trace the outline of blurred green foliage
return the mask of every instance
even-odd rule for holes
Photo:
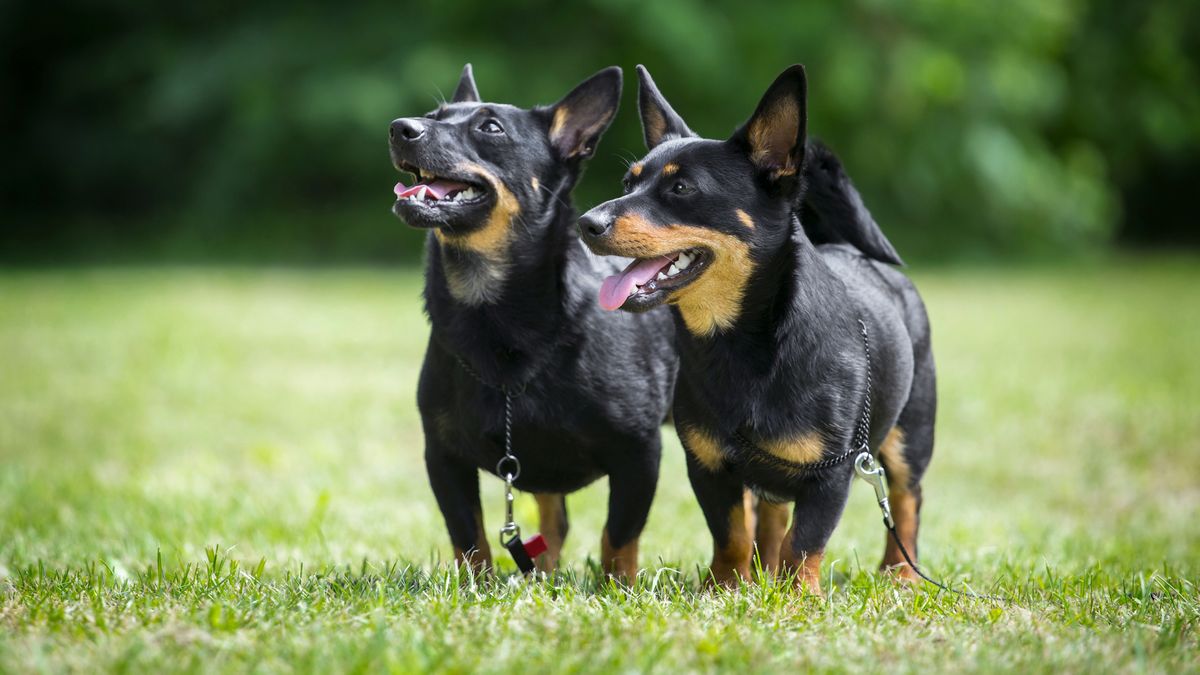
[[[553,102],[594,70],[616,63],[627,70],[624,106],[576,195],[583,206],[615,194],[624,161],[642,153],[631,66],[643,62],[690,125],[703,135],[724,137],[749,114],[767,84],[785,65],[803,61],[810,71],[810,130],[838,150],[878,219],[906,257],[983,257],[1088,250],[1115,239],[1196,240],[1186,188],[1200,183],[1199,3],[1187,1],[1015,0],[1001,4],[950,0],[711,4],[692,0],[592,0],[586,3],[482,2],[317,4],[289,2],[175,4],[66,0],[54,3],[12,2],[0,5],[2,161],[0,183],[6,213],[3,258],[194,256],[261,260],[402,258],[416,250],[420,238],[389,215],[394,174],[386,155],[386,122],[425,111],[451,92],[462,64],[472,61],[483,97],[523,105]]]

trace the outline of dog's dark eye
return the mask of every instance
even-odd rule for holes
[[[676,181],[672,187],[672,192],[677,195],[684,195],[689,194],[695,190],[693,188],[682,181]]]
[[[434,120],[437,118],[437,114],[434,112],[428,112],[430,113],[426,113],[423,117],[426,119]]]
[[[504,130],[496,120],[490,119],[483,122],[478,128],[482,132],[490,134],[500,134],[504,133]]]
[[[632,181],[628,178],[624,178],[622,181],[623,192],[626,194],[630,194],[632,187]]]

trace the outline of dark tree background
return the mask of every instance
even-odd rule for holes
[[[0,4],[0,135],[0,186],[4,217],[0,259],[27,262],[89,260],[382,261],[413,258],[420,238],[389,215],[394,174],[386,155],[386,125],[393,117],[422,113],[451,92],[463,62],[472,61],[483,97],[523,105],[552,102],[593,71],[615,63],[627,69],[624,105],[575,197],[584,206],[616,192],[625,161],[642,153],[632,67],[644,62],[693,129],[710,136],[725,136],[748,115],[766,86],[785,65],[801,61],[810,68],[810,129],[840,152],[873,211],[907,258],[968,258],[1079,253],[1121,242],[1166,245],[1200,242],[1190,198],[1200,184],[1200,4],[1189,0],[1017,0],[1001,3],[935,1],[824,0],[800,3],[598,0],[580,3],[488,2],[389,3],[46,1]]]

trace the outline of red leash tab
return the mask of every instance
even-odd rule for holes
[[[548,550],[548,546],[543,536],[539,533],[524,541],[523,544],[527,554],[531,559],[535,559],[544,553]]]
[[[534,559],[546,551],[547,546],[542,535],[538,534],[523,542],[517,534],[504,541],[503,545],[509,552],[522,574],[528,575],[535,570]]]

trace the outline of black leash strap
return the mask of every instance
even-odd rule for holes
[[[998,596],[954,589],[928,576],[913,560],[899,536],[891,513],[886,484],[886,473],[882,463],[877,463],[874,455],[870,452],[868,435],[871,410],[871,356],[869,339],[865,322],[860,319],[859,324],[867,363],[866,386],[866,399],[862,417],[856,431],[853,447],[857,448],[858,454],[855,460],[855,474],[873,487],[882,515],[883,523],[908,565],[920,578],[944,591],[961,596],[1012,604],[1012,600]]]

